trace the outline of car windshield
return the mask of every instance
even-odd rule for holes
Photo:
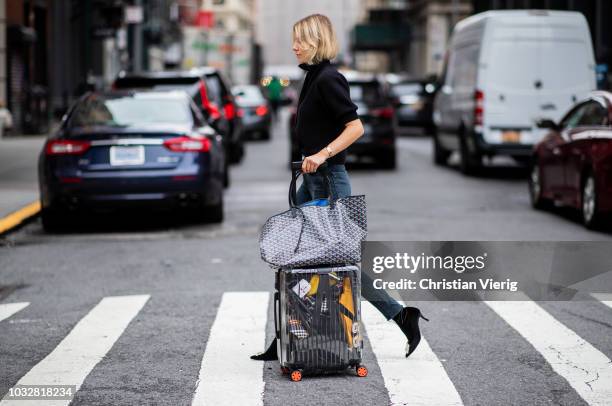
[[[184,124],[192,121],[190,111],[185,101],[178,98],[158,97],[153,97],[146,95],[135,95],[109,98],[98,96],[92,96],[81,102],[75,110],[71,118],[70,125],[74,127],[97,126],[105,126],[122,127],[152,124]]]
[[[259,88],[254,86],[249,86],[247,87],[241,87],[235,88],[233,92],[236,97],[238,101],[259,101],[264,99],[264,98]]]
[[[382,96],[380,88],[376,82],[363,82],[361,83],[355,82],[349,84],[350,94],[351,99],[356,102],[373,103],[379,102],[381,100]]]

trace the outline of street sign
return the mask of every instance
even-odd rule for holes
[[[143,6],[125,6],[125,19],[126,23],[131,24],[139,24],[143,22],[144,18]]]
[[[211,11],[203,10],[199,10],[194,23],[195,26],[203,28],[212,28],[214,25],[214,21],[213,12]]]

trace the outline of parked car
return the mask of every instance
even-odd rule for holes
[[[397,134],[408,134],[414,129],[420,129],[426,134],[432,134],[434,129],[432,113],[433,111],[433,96],[436,89],[435,84],[430,81],[424,80],[404,80],[399,82],[390,84],[390,97],[395,110],[394,113],[394,126]]]
[[[538,126],[550,130],[542,141],[536,145],[533,153],[529,186],[532,205],[536,208],[545,208],[554,202],[581,210],[583,223],[589,228],[595,228],[601,225],[602,218],[612,211],[612,92],[594,92],[590,97],[576,105],[557,123],[551,120],[541,120]]]
[[[270,109],[267,101],[259,87],[254,85],[242,85],[232,87],[232,92],[238,107],[238,114],[242,120],[242,138],[247,139],[256,137],[267,140],[270,139],[270,132],[271,120]]]
[[[237,114],[237,107],[229,86],[223,76],[217,69],[210,67],[205,67],[182,71],[151,72],[134,74],[121,73],[113,83],[113,89],[142,89],[165,90],[184,90],[193,98],[197,106],[199,106],[204,116],[214,128],[218,130],[224,138],[228,163],[239,163],[244,155],[244,147],[241,137],[241,121]]]
[[[374,75],[357,72],[346,72],[345,75],[349,84],[350,94],[352,100],[358,107],[357,113],[364,126],[364,134],[353,144],[349,148],[347,152],[349,156],[372,158],[380,167],[391,169],[396,168],[396,135],[392,123],[394,111],[390,103],[388,95],[384,90],[383,81]]]
[[[588,25],[584,15],[575,12],[532,10],[490,11],[466,18],[455,26],[446,60],[441,90],[436,95],[434,103],[434,122],[438,130],[433,138],[434,163],[444,165],[453,150],[460,153],[460,167],[463,173],[477,172],[481,168],[483,156],[506,155],[527,163],[533,147],[544,135],[534,124],[540,118],[548,118],[557,121],[569,107],[595,89],[594,57]]]
[[[58,131],[46,141],[39,158],[39,182],[42,206],[42,223],[45,230],[52,231],[63,227],[74,214],[90,210],[112,210],[129,207],[176,208],[191,210],[198,218],[219,223],[223,218],[223,185],[225,158],[221,135],[208,125],[189,96],[183,92],[152,92],[116,91],[108,93],[89,93],[79,99],[64,118]]]

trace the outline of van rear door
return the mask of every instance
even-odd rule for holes
[[[485,141],[492,144],[509,143],[532,144],[534,140],[532,131],[534,114],[538,108],[539,102],[535,85],[541,78],[537,63],[539,48],[537,40],[533,38],[520,40],[500,36],[492,41],[488,58],[485,64],[485,80],[482,89],[484,96],[484,134]]]
[[[587,93],[595,87],[595,77],[592,46],[584,18],[578,14],[571,16],[555,16],[546,14],[526,16],[491,28],[488,57],[485,66],[486,73],[485,106],[485,141],[492,143],[517,142],[521,144],[535,144],[542,138],[543,132],[535,127],[535,122],[542,118],[548,118],[558,121],[575,101],[585,97]]]

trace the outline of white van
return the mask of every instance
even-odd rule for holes
[[[564,112],[578,100],[585,98],[596,86],[595,64],[589,29],[585,17],[577,12],[533,10],[486,11],[467,18],[456,25],[451,38],[443,75],[441,88],[434,101],[434,119],[437,129],[433,137],[434,163],[444,165],[452,151],[460,151],[461,170],[467,174],[481,168],[483,156],[508,155],[520,161],[528,161],[533,146],[544,134],[536,125],[537,120],[547,118],[558,122]]]

